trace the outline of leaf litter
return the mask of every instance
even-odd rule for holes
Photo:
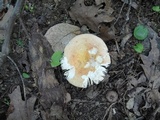
[[[68,119],[66,115],[63,110],[63,105],[67,103],[66,102],[70,101],[70,96],[65,89],[63,85],[60,85],[58,79],[56,79],[54,69],[48,69],[51,67],[50,62],[50,58],[53,53],[53,51],[51,45],[45,37],[39,32],[36,32],[40,30],[39,29],[37,24],[35,24],[32,33],[32,38],[29,44],[29,51],[31,64],[32,70],[33,71],[32,74],[34,75],[34,79],[37,84],[36,84],[39,89],[40,94],[39,102],[43,109],[40,109],[41,114],[42,112],[42,117],[45,119],[54,119],[52,118],[61,119]],[[63,35],[58,37],[62,37],[63,39]]]
[[[159,106],[159,91],[158,89],[160,84],[159,81],[159,62],[158,55],[159,57],[159,52],[157,48],[160,44],[157,42],[158,36],[154,37],[152,35],[150,40],[149,38],[150,45],[151,47],[148,54],[140,55],[141,62],[141,66],[144,73],[142,71],[137,75],[126,75],[123,79],[118,77],[115,85],[116,87],[119,98],[114,104],[108,105],[112,107],[107,108],[103,105],[108,104],[104,99],[103,95],[101,90],[91,88],[84,92],[87,97],[92,100],[99,100],[96,102],[101,103],[102,101],[102,106],[99,108],[105,108],[108,115],[108,119],[112,119],[113,117],[117,117],[119,107],[115,106],[124,100],[124,113],[128,115],[128,119],[133,120],[143,118],[143,115],[151,115],[148,111],[155,110],[151,114],[154,116],[160,111],[157,106]],[[100,32],[98,27],[100,23],[105,22],[112,22],[113,19],[112,15],[113,9],[109,6],[111,6],[110,0],[95,0],[95,4],[87,6],[83,1],[77,0],[71,9],[70,14],[72,19],[78,21],[82,25],[86,25],[92,30],[96,32]],[[32,38],[36,40],[31,42],[31,46],[30,53],[32,58],[31,62],[32,66],[34,79],[38,78],[38,80],[46,79],[48,83],[50,78],[55,81],[56,85],[60,85],[59,84],[56,79],[50,76],[53,75],[54,77],[54,72],[48,70],[47,62],[50,57],[43,55],[46,48],[50,49],[50,46],[47,46],[39,41],[47,41],[43,37],[36,34],[34,34]],[[67,28],[72,28],[71,26],[67,27],[68,25],[63,23],[61,27],[57,25],[56,30],[54,27],[50,32],[56,33],[49,37],[45,36],[49,42],[52,46],[53,51],[59,50],[59,49],[63,50],[64,47],[68,40],[74,36],[80,33],[79,31],[80,27],[75,27],[72,32]],[[46,95],[52,96],[50,95],[61,97],[57,91],[55,94],[48,94],[54,92],[52,91],[62,90],[58,88],[51,91],[48,89],[42,92],[43,100],[39,102],[44,108],[45,110],[40,112],[43,118],[46,114],[46,109],[50,108],[49,116],[61,118],[62,112],[62,107],[56,104],[51,105],[52,100],[54,101],[55,99],[50,100],[44,101],[48,96]],[[85,98],[80,98],[78,104],[75,104],[75,106],[80,106],[79,108],[82,108],[82,112],[77,112],[77,113],[81,120],[86,115],[86,120],[91,114],[82,114],[89,109],[90,113],[94,110],[94,116],[101,115],[101,114],[95,114],[95,112],[98,113],[97,108],[94,108],[94,104],[86,104],[85,108],[81,103]],[[131,36],[130,32],[122,39],[123,43],[121,47],[127,46],[126,43],[130,41]],[[114,59],[114,64],[117,65],[119,58],[119,53],[112,51],[111,53]],[[109,82],[109,88],[104,87],[103,85],[97,86],[97,88],[105,89],[109,90],[113,88],[112,83]],[[107,29],[106,25],[100,34],[108,32],[108,28]],[[70,96],[71,95],[67,94],[67,102],[71,100]],[[115,32],[111,32],[112,38],[110,39],[114,39]],[[85,90],[77,90],[80,95]],[[67,33],[61,35],[58,33],[64,33],[61,31],[66,31]],[[67,35],[68,37],[70,33],[72,37],[65,38]],[[80,96],[76,93],[75,99]],[[102,3],[105,3],[105,7],[103,9]],[[104,95],[108,97],[104,89]],[[88,103],[93,101],[85,100]],[[119,71],[112,71],[116,73],[119,73]],[[53,37],[55,41],[50,40]],[[104,38],[108,37],[103,34]],[[104,21],[105,19],[106,17],[108,21]],[[45,67],[45,71],[41,70]],[[127,88],[123,87],[127,84]],[[71,110],[72,113],[75,114],[74,111]],[[99,111],[103,115],[102,110]],[[86,17],[93,18],[88,20],[89,19]],[[82,6],[76,7],[81,4]],[[43,81],[42,83],[48,84]],[[127,67],[131,67],[128,64]],[[126,0],[121,1],[126,2]],[[103,16],[101,19],[101,14]],[[75,108],[76,111],[78,107]],[[106,84],[105,82],[102,84]],[[72,90],[74,91],[74,87]],[[101,97],[103,98],[101,101]],[[64,102],[62,99],[62,103]],[[105,119],[105,117],[101,116]],[[57,113],[55,112],[60,111]]]
[[[155,117],[158,112],[158,110],[151,112],[153,113],[148,113],[147,110],[152,109],[158,109],[160,104],[160,94],[159,90],[160,86],[160,68],[159,70],[160,62],[159,64],[160,51],[158,47],[158,43],[157,39],[159,39],[155,31],[152,30],[152,31],[149,36],[151,47],[149,52],[148,55],[140,54],[140,57],[142,61],[142,63],[141,65],[144,72],[144,74],[141,74],[138,80],[134,77],[132,76],[129,82],[128,83],[128,95],[127,95],[129,98],[126,104],[126,108],[133,111],[135,115],[133,117],[138,116],[142,116],[142,114],[150,114],[148,115],[154,114],[148,119],[155,119]],[[151,29],[150,27],[149,29]]]
[[[109,23],[110,22],[114,20],[114,17],[111,16],[113,12],[113,10],[110,5],[111,5],[111,2],[106,2],[110,4],[105,4],[105,6],[102,10],[103,4],[102,6],[103,0],[99,3],[95,2],[99,5],[94,5],[94,4],[90,6],[89,5],[85,5],[85,0],[77,0],[71,8],[70,12],[69,13],[70,17],[74,20],[79,22],[82,25],[86,25],[92,30],[96,32],[98,32],[98,25],[103,22]]]
[[[34,96],[30,97],[28,100],[24,101],[22,100],[21,93],[19,85],[9,96],[11,101],[10,104],[10,108],[9,106],[8,112],[10,113],[7,119],[8,120],[22,120],[20,119],[27,120],[34,120],[36,119],[34,113],[34,105],[37,98]]]

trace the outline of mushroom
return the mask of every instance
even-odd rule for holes
[[[68,82],[75,86],[83,88],[87,88],[86,87],[94,84],[98,84],[100,82],[104,79],[105,73],[107,73],[107,69],[106,69],[110,64],[111,62],[110,57],[108,51],[108,49],[106,45],[102,39],[94,35],[90,34],[80,34],[82,35],[78,35],[71,40],[66,46],[64,50],[64,55],[62,59],[61,60],[61,64],[62,70],[65,70],[64,76],[65,75]]]
[[[106,97],[108,101],[112,103],[117,101],[118,99],[118,95],[116,91],[111,90],[107,92]]]

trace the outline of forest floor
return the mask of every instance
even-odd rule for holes
[[[152,7],[160,4],[160,0],[84,0],[80,0],[77,2],[74,0],[27,0],[20,16],[21,20],[16,20],[11,38],[11,48],[9,57],[16,62],[16,67],[10,59],[6,59],[4,63],[0,68],[0,120],[6,120],[8,115],[10,114],[10,99],[9,95],[13,92],[18,85],[23,89],[20,76],[17,71],[17,68],[17,66],[21,73],[26,73],[30,76],[24,79],[24,83],[27,93],[27,98],[33,95],[39,97],[39,91],[32,74],[31,64],[29,58],[29,40],[23,29],[24,25],[29,36],[30,36],[35,23],[38,24],[40,33],[44,35],[49,28],[59,23],[66,23],[80,27],[81,33],[92,33],[102,38],[108,47],[112,62],[105,77],[104,81],[97,85],[93,85],[85,89],[75,87],[67,82],[63,76],[63,72],[59,71],[54,72],[56,77],[70,95],[71,99],[63,108],[69,120],[158,120],[160,117],[160,61],[159,57],[160,45],[160,7],[158,12],[153,11]],[[150,31],[144,41],[137,40],[134,36],[134,30],[137,25],[143,25]],[[144,47],[142,53],[137,53],[133,47],[138,43],[142,43]],[[33,109],[33,111],[38,108],[38,104],[36,101]],[[37,120],[42,120],[40,113],[36,117]],[[2,47],[2,41],[0,41],[0,47]],[[97,13],[98,9],[101,13]],[[59,65],[58,70],[61,69]]]

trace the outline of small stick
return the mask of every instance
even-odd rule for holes
[[[131,8],[132,0],[130,0],[129,6],[126,16],[126,21],[130,20],[129,19],[129,15]]]
[[[132,0],[130,0],[129,5],[128,3],[129,7],[127,11],[126,18],[126,20],[122,28],[121,34],[123,32],[126,25],[129,20],[129,16],[131,8]]]
[[[27,30],[21,17],[19,17],[19,20],[23,30],[26,35],[28,39],[28,40],[32,40],[31,39]]]
[[[24,96],[25,101],[26,99],[26,91],[24,81],[19,69],[17,65],[11,57],[7,56],[8,59],[13,63],[17,70],[20,76],[23,88]]]
[[[114,25],[117,23],[120,17],[120,13],[121,14],[125,4],[125,1],[122,6],[118,15],[118,17],[114,23]]]
[[[113,103],[108,107],[104,116],[102,120],[105,120],[105,118],[110,110],[112,106],[116,104],[116,103],[117,102]]]

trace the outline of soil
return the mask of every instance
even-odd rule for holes
[[[105,81],[97,85],[94,85],[86,89],[77,88],[69,84],[65,79],[61,71],[56,72],[56,76],[60,83],[64,85],[66,89],[71,96],[71,100],[65,107],[65,111],[67,111],[67,115],[70,120],[101,120],[105,119],[112,120],[129,120],[129,116],[125,113],[129,112],[133,113],[133,111],[127,110],[126,106],[128,98],[126,91],[128,82],[131,77],[138,79],[143,72],[143,70],[141,66],[142,62],[138,54],[134,51],[133,47],[138,41],[132,36],[126,44],[124,48],[120,50],[118,56],[117,53],[116,45],[114,40],[110,40],[106,42],[107,47],[108,45],[109,52],[116,56],[115,60],[108,69],[109,70]],[[68,23],[82,27],[77,21],[72,20],[68,13],[75,0],[60,0],[56,3],[52,0],[27,0],[25,6],[33,6],[33,11],[31,8],[27,9],[26,8],[22,11],[21,18],[30,36],[34,24],[38,22],[40,32],[44,35],[47,30],[52,26],[58,23]],[[132,33],[135,27],[139,23],[147,24],[149,23],[156,32],[160,35],[160,14],[152,11],[152,6],[156,5],[160,5],[160,1],[150,0],[137,0],[136,2],[138,6],[137,10],[132,7],[129,14],[129,19],[126,23],[126,15],[129,8],[129,4],[125,4],[123,9],[121,13],[120,12],[124,2],[120,0],[112,0],[112,6],[111,6],[114,10],[113,16],[117,19],[119,15],[120,16],[115,26],[115,36],[123,36],[126,34],[125,29],[127,28]],[[7,116],[8,112],[9,104],[10,100],[8,96],[15,88],[18,85],[22,86],[21,80],[16,68],[8,58],[0,69],[0,119],[5,120]],[[14,26],[14,30],[11,39],[11,51],[9,56],[14,60],[18,67],[21,73],[27,73],[31,75],[32,70],[31,69],[28,53],[28,38],[23,30],[19,20],[17,20]],[[38,96],[38,89],[32,77],[24,80],[27,91],[27,98],[33,94]],[[152,107],[146,110],[141,110],[141,116],[138,116],[137,119],[142,120],[148,119],[153,108]],[[88,4],[94,4],[95,0],[88,0]],[[160,116],[160,111],[159,114],[156,114],[155,119],[158,120]],[[118,45],[120,45],[122,41],[117,41]],[[115,20],[109,24],[111,25],[114,24]],[[143,104],[141,105],[145,104],[145,99]],[[93,31],[89,30],[90,31],[93,33]]]

